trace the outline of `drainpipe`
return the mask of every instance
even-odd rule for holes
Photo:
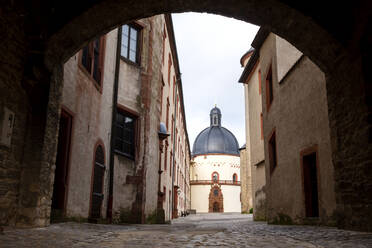
[[[177,78],[176,83],[174,89],[175,96],[174,109],[174,117],[173,134],[173,146],[172,161],[173,159],[172,166],[172,205],[171,207],[172,211],[171,215],[173,218],[174,206],[174,198],[175,192],[174,193],[174,188],[175,170],[174,172],[175,166],[175,158],[176,138],[176,134],[175,129],[176,131],[177,111],[177,105],[176,107],[177,101],[177,94],[178,84],[178,80]]]
[[[187,189],[187,182],[186,177],[187,179],[186,175],[187,177],[186,171],[187,163],[186,156],[185,154],[184,163],[184,187],[183,192],[184,190],[183,194],[184,192],[184,211],[187,211],[187,197],[186,193]]]
[[[115,134],[115,124],[117,112],[117,107],[118,91],[119,81],[120,63],[121,43],[122,33],[122,29],[120,26],[118,29],[116,56],[115,72],[114,81],[112,109],[112,118],[111,129],[110,146],[109,177],[109,193],[107,207],[107,211],[106,216],[112,223],[113,192],[114,168],[114,152],[115,138],[114,140]]]

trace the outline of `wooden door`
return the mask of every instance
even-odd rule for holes
[[[318,191],[317,168],[317,161],[316,154],[315,152],[308,155],[304,156],[303,157],[303,167],[304,183],[305,203],[306,217],[319,217]]]
[[[56,164],[54,180],[53,192],[52,201],[52,216],[64,214],[67,198],[67,194],[69,169],[69,158],[71,138],[72,116],[63,110],[62,109],[60,119],[59,128],[58,145],[57,149]]]
[[[91,205],[90,218],[93,219],[97,219],[101,217],[101,212],[102,202],[104,197],[103,190],[104,177],[105,167],[105,163],[104,150],[102,146],[98,145],[95,152],[94,168],[93,175],[93,184],[91,200]]]

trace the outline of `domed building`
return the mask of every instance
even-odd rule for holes
[[[200,132],[196,138],[194,143],[192,152],[193,162],[191,165],[191,179],[190,183],[191,189],[191,208],[196,210],[197,213],[216,212],[241,212],[240,193],[240,165],[239,146],[236,138],[229,130],[221,126],[221,112],[219,108],[215,107],[210,111],[210,126]]]

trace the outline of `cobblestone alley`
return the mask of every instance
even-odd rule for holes
[[[268,225],[263,222],[252,222],[252,215],[230,214],[198,214],[175,220],[169,225],[106,225],[67,223],[55,224],[45,228],[23,229],[5,229],[0,238],[0,247],[97,247],[225,247],[335,247],[339,248],[350,247],[356,248],[361,247],[372,247],[372,235],[368,233],[339,230],[335,228],[308,226],[290,226]]]

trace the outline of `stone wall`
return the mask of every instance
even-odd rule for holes
[[[15,114],[15,120],[12,134],[11,135],[11,143],[10,147],[0,144],[0,225],[15,225],[18,213],[20,178],[23,159],[23,152],[28,121],[31,114],[31,110],[28,96],[25,90],[22,86],[23,74],[25,63],[27,45],[25,41],[25,35],[22,29],[21,23],[13,23],[15,15],[10,15],[0,14],[0,36],[2,37],[0,41],[0,130],[2,130],[2,125],[7,125],[8,123],[4,116],[5,107]]]

